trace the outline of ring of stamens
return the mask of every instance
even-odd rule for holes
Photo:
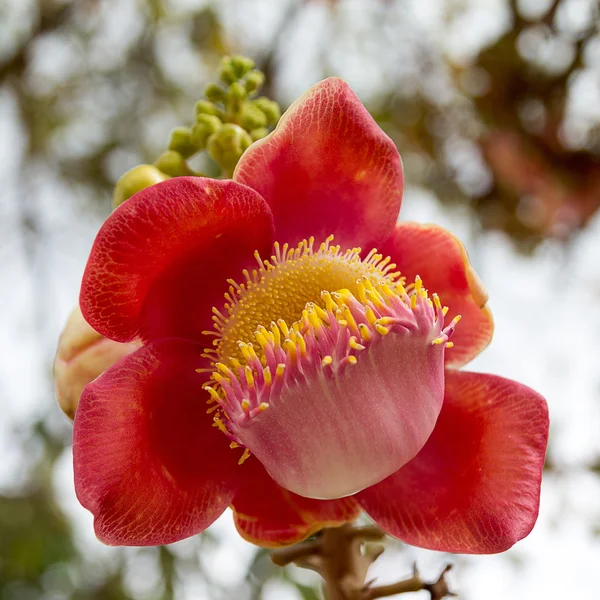
[[[252,342],[258,325],[266,325],[280,319],[290,324],[298,320],[308,302],[320,302],[321,291],[348,288],[354,293],[356,289],[356,281],[364,276],[375,282],[383,280],[391,283],[400,278],[400,274],[395,272],[396,266],[389,257],[385,258],[374,249],[361,261],[359,247],[342,251],[338,245],[332,245],[333,236],[329,236],[318,248],[314,249],[314,238],[303,240],[294,249],[285,244],[274,243],[275,254],[268,260],[263,260],[256,252],[257,269],[243,271],[244,281],[239,284],[233,280],[228,280],[230,290],[225,295],[225,303],[222,310],[213,307],[214,331],[204,333],[215,336],[212,348],[206,350],[212,360],[231,357],[242,358],[238,345],[239,341]]]
[[[341,252],[339,246],[330,246],[331,236],[314,252],[312,238],[292,250],[275,244],[275,254],[268,262],[257,257],[258,269],[244,273],[246,281],[239,285],[231,281],[223,312],[214,309],[215,331],[205,333],[215,335],[214,348],[206,349],[204,357],[211,359],[211,380],[204,386],[210,395],[208,413],[214,413],[214,424],[230,439],[232,448],[243,446],[239,435],[250,421],[276,403],[286,386],[300,385],[313,377],[325,382],[341,377],[373,345],[393,331],[402,335],[416,334],[426,336],[429,344],[452,347],[451,336],[460,317],[456,317],[444,328],[444,316],[447,311],[436,294],[429,295],[419,276],[410,286],[395,270],[396,266],[373,249],[361,262],[359,248]],[[303,283],[316,277],[319,288],[316,299],[314,285],[297,299],[292,309],[282,310],[288,318],[265,318],[259,314],[281,309],[283,289],[290,296],[297,292]],[[323,277],[332,279],[331,291],[324,291]],[[239,462],[250,456],[246,448]]]

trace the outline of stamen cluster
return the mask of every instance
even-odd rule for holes
[[[334,292],[321,291],[322,306],[314,302],[307,303],[300,319],[290,326],[282,319],[271,322],[270,327],[258,326],[251,342],[238,341],[241,358],[232,357],[216,363],[212,379],[205,387],[211,396],[209,412],[218,411],[214,422],[232,441],[232,447],[240,445],[239,432],[262,412],[280,401],[285,387],[302,385],[310,380],[319,382],[325,396],[332,380],[342,378],[347,369],[351,368],[368,353],[369,348],[391,333],[402,336],[425,336],[428,343],[452,345],[449,340],[460,317],[456,317],[447,327],[443,328],[444,318],[447,308],[442,306],[438,296],[434,293],[430,298],[419,276],[407,288],[397,274],[392,278],[383,278],[375,282],[364,276],[357,280],[354,293],[345,288]],[[375,250],[366,260],[374,260]],[[247,449],[242,457],[242,462],[249,454]],[[356,257],[356,250],[346,252]]]

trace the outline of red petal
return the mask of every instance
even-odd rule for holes
[[[294,244],[313,235],[319,243],[332,233],[336,236],[336,242],[345,246],[359,246],[370,249],[391,235],[400,208],[403,188],[403,175],[400,157],[394,144],[382,131],[348,85],[339,78],[331,78],[318,83],[294,103],[282,117],[275,132],[252,145],[239,162],[233,179],[254,188],[267,200],[274,214],[277,240]]]
[[[351,497],[335,500],[315,500],[302,497],[283,488],[273,481],[256,458],[252,457],[243,465],[244,479],[233,501],[234,518],[239,534],[250,542],[265,547],[278,547],[292,544],[303,540],[325,527],[334,527],[357,518],[361,511],[356,501]]]
[[[156,545],[170,543],[198,533],[210,525],[231,502],[240,471],[235,453],[229,449],[226,437],[212,426],[212,418],[206,414],[205,392],[200,388],[204,378],[194,371],[202,359],[198,358],[201,350],[196,344],[179,340],[164,340],[142,348],[124,359],[85,388],[75,418],[73,449],[76,493],[81,504],[94,514],[96,535],[105,543],[116,545]]]
[[[430,292],[437,292],[443,304],[449,307],[447,318],[448,322],[459,313],[463,318],[458,325],[452,339],[454,347],[446,352],[446,367],[458,367],[464,365],[480,353],[490,343],[493,332],[493,322],[491,313],[487,305],[488,295],[476,272],[471,265],[466,251],[463,245],[453,234],[439,226],[406,222],[397,224],[393,237],[383,246],[382,253],[390,255],[409,282],[418,274]]]
[[[464,553],[492,553],[504,551],[531,531],[538,515],[540,486],[548,433],[548,416],[546,401],[533,390],[516,382],[491,375],[448,370],[445,401],[435,430],[424,448],[410,463],[382,482],[357,494],[357,498],[368,513],[388,533],[414,545],[441,551]]]
[[[147,340],[169,337],[199,338],[202,330],[211,328],[211,307],[222,303],[228,277],[239,277],[242,269],[253,261],[253,250],[268,254],[271,250],[273,226],[269,207],[256,192],[233,182],[193,177],[181,177],[171,179],[140,191],[111,214],[100,230],[92,248],[83,278],[80,303],[84,317],[99,332],[109,338],[124,342],[139,336]]]

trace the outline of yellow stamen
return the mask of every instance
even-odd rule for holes
[[[255,384],[253,375],[252,371],[250,367],[246,366],[244,370],[247,383],[249,387],[249,388],[253,388]]]
[[[364,350],[365,346],[361,344],[359,344],[356,337],[352,336],[349,340],[349,347],[355,350]]]
[[[264,380],[267,387],[271,385],[272,383],[272,377],[270,368],[267,366],[263,371]]]
[[[330,237],[316,249],[313,239],[301,241],[296,248],[274,244],[274,255],[267,261],[256,254],[257,269],[244,271],[245,282],[229,281],[230,288],[226,296],[227,304],[222,310],[213,310],[215,326],[215,349],[218,356],[248,361],[250,349],[239,344],[256,340],[256,350],[262,353],[272,334],[280,345],[289,334],[289,328],[301,318],[303,310],[310,301],[320,306],[316,316],[325,321],[320,310],[335,312],[338,307],[331,293],[350,294],[360,299],[368,290],[375,294],[371,300],[377,305],[382,306],[382,298],[379,292],[374,292],[373,284],[387,283],[387,289],[383,287],[383,293],[387,295],[399,275],[389,272],[390,260],[375,251],[369,254],[367,259],[361,260],[359,247],[341,251],[339,246],[331,244],[334,237]],[[350,328],[358,332],[353,321],[344,308],[344,318]],[[276,328],[271,325],[270,331],[263,326],[270,323],[277,323]]]
[[[379,324],[375,324],[375,328],[378,333],[383,336],[387,335],[388,334],[390,330],[386,327],[383,326]]]
[[[222,433],[228,433],[228,431],[223,421],[217,416],[215,416],[213,420],[214,421],[213,426],[217,427]]]
[[[360,324],[359,325],[359,330],[363,341],[368,342],[371,340],[371,334],[368,327],[363,323],[362,323]]]
[[[367,306],[365,314],[367,320],[372,327],[378,319],[372,309],[368,306]]]
[[[241,457],[238,461],[238,465],[242,465],[250,456],[250,452],[249,449],[246,448],[243,453]]]

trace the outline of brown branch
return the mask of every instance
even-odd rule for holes
[[[294,562],[297,566],[316,571],[324,578],[327,600],[373,600],[399,594],[424,590],[430,593],[431,600],[440,600],[445,597],[454,595],[449,591],[445,577],[450,565],[445,568],[437,581],[430,583],[422,581],[415,564],[412,577],[390,585],[373,586],[374,581],[365,582],[369,567],[380,556],[384,549],[382,544],[372,544],[382,540],[386,534],[376,526],[357,527],[347,524],[340,527],[323,530],[316,539],[275,551],[271,555],[272,562],[282,567]]]
[[[352,539],[356,538],[365,541],[379,541],[385,538],[385,532],[375,525],[370,525],[372,526],[354,527],[349,531],[348,536]]]
[[[366,586],[364,600],[372,600],[389,596],[425,590],[429,592],[432,600],[440,600],[448,596],[456,596],[449,589],[444,575],[452,568],[452,565],[447,565],[444,569],[436,582],[431,583],[427,583],[423,581],[418,572],[417,567],[415,563],[413,570],[413,575],[411,578],[389,585],[374,587]]]
[[[274,564],[282,567],[294,562],[304,559],[312,555],[316,555],[320,554],[321,548],[320,540],[318,539],[314,541],[302,542],[298,544],[278,550],[273,551],[271,554],[271,559]]]

